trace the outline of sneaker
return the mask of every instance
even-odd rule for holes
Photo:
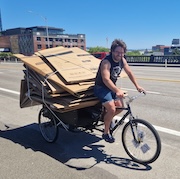
[[[109,134],[103,134],[102,137],[106,142],[113,143],[115,140],[113,136]]]

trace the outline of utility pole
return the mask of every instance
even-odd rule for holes
[[[47,18],[38,13],[36,13],[32,11],[27,11],[30,13],[31,13],[35,14],[39,16],[45,21],[46,33],[48,45],[48,48],[50,48],[49,40],[49,36],[48,27]]]
[[[2,25],[1,12],[1,8],[0,10],[0,32],[2,32]]]
[[[108,47],[108,37],[106,37],[107,49]]]

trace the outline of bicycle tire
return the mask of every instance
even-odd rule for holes
[[[154,127],[148,122],[142,119],[135,119],[133,120],[128,122],[124,127],[122,133],[122,140],[123,146],[127,154],[131,157],[133,161],[143,164],[148,164],[153,162],[159,157],[161,150],[161,141],[159,135]],[[132,135],[134,134],[132,132],[133,130],[135,135],[134,136]],[[133,137],[135,136],[136,140]]]
[[[57,126],[55,117],[50,112],[47,108],[42,108],[39,113],[38,117],[38,121],[40,130],[43,137],[47,142],[52,143],[56,141],[58,136],[58,128]]]

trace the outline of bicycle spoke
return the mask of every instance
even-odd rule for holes
[[[39,124],[40,130],[45,140],[49,142],[53,142],[57,139],[58,131],[57,127],[56,122],[53,116],[51,115],[44,114],[44,109],[42,109],[39,114]]]

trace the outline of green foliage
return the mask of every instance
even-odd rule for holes
[[[100,47],[98,46],[96,47],[91,47],[88,51],[89,53],[102,52],[109,52],[109,49],[104,47]]]
[[[175,55],[180,55],[180,49],[176,48],[175,47],[172,51],[172,54]]]
[[[127,52],[126,55],[129,56],[141,56],[141,53],[139,51],[135,50],[136,51]]]
[[[0,52],[0,58],[4,58],[13,57],[13,54],[9,52]]]

